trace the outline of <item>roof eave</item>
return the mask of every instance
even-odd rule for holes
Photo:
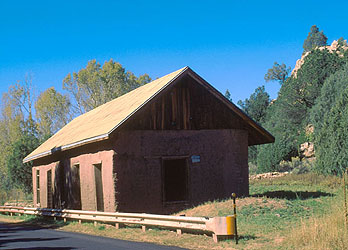
[[[91,143],[108,139],[109,138],[109,134],[104,134],[102,135],[101,135],[93,137],[83,140],[73,143],[56,148],[52,148],[51,150],[46,151],[23,159],[23,163],[27,163],[27,162],[41,158],[47,156],[52,155],[56,152],[64,151],[78,147]]]

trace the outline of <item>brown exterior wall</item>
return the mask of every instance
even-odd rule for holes
[[[115,194],[113,170],[113,163],[114,151],[110,150],[106,142],[101,142],[74,149],[68,152],[62,152],[46,158],[34,161],[33,174],[33,190],[34,204],[41,207],[47,207],[47,171],[52,169],[53,203],[53,208],[64,208],[90,210],[96,210],[96,188],[94,170],[94,164],[102,164],[102,170],[103,193],[104,205],[104,211],[109,211],[111,212],[116,210],[115,203]],[[37,204],[36,195],[37,190],[36,183],[36,170],[40,169],[40,205]],[[77,164],[79,165],[80,173],[79,177],[71,168]],[[81,191],[79,191],[78,178],[80,182]],[[80,202],[78,197],[81,197]]]
[[[47,165],[34,167],[32,170],[33,180],[33,197],[34,205],[40,207],[48,207],[47,199],[48,197],[47,176],[47,172],[52,169],[52,180],[54,180],[55,176],[55,169],[57,164],[58,163],[54,162],[52,163]],[[39,178],[40,184],[40,202],[38,205],[37,196],[37,185],[36,180],[37,176],[36,175],[36,170],[40,170],[40,180]]]
[[[229,130],[203,130],[141,131],[119,132],[113,140],[113,147],[116,152],[114,166],[114,171],[117,178],[116,185],[116,198],[119,211],[136,212],[167,213],[210,200],[230,197],[231,193],[235,192],[239,195],[248,195],[248,166],[247,162],[248,146],[248,133],[244,130]],[[162,160],[166,157],[186,157],[188,161],[188,199],[186,204],[169,204],[163,203],[162,172]],[[200,163],[192,163],[191,155],[200,155]]]
[[[154,131],[149,130],[133,131],[125,131],[117,133],[107,142],[101,142],[75,149],[70,152],[34,162],[33,175],[34,204],[37,204],[36,197],[36,169],[40,169],[40,207],[47,207],[47,171],[51,169],[52,173],[54,207],[97,211],[96,186],[94,164],[102,163],[102,172],[104,211],[117,211],[130,212],[169,213],[210,200],[227,198],[235,191],[239,196],[248,194],[249,190],[247,157],[248,151],[248,133],[244,130],[227,130],[188,130]],[[186,203],[179,202],[169,203],[163,201],[163,159],[187,158],[188,173],[187,186],[188,190]],[[77,179],[71,168],[78,163],[80,169],[81,205],[76,201],[77,193]],[[192,163],[191,155],[200,156],[200,163]]]
[[[101,163],[102,167],[103,194],[104,204],[104,211],[115,211],[115,193],[114,189],[113,168],[113,151],[104,151],[92,154],[85,154],[72,158],[71,159],[71,164],[80,164],[80,172],[81,192],[82,210],[97,210],[96,192],[96,188],[94,166],[93,164],[97,164]]]

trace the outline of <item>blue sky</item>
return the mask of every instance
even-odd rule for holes
[[[112,58],[137,75],[147,73],[153,78],[159,77],[188,65],[221,92],[229,89],[234,102],[249,97],[256,87],[264,85],[274,99],[280,86],[276,83],[265,83],[263,77],[275,61],[294,67],[302,52],[302,45],[312,25],[316,25],[326,34],[329,43],[340,37],[347,38],[348,19],[346,13],[348,2],[306,1],[180,1],[71,1],[13,1],[1,0],[0,7],[0,93],[7,91],[8,86],[19,80],[24,80],[26,74],[32,75],[37,94],[52,86],[62,92],[62,80],[68,73],[77,71],[86,66],[88,60],[95,59],[102,63]]]

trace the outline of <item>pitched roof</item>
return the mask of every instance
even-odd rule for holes
[[[96,141],[108,139],[110,134],[122,124],[130,117],[163,90],[177,79],[181,75],[185,72],[189,73],[214,94],[224,98],[218,91],[192,71],[188,66],[153,81],[130,92],[100,106],[74,119],[23,159],[23,163],[46,156],[60,150],[66,150]],[[268,142],[274,141],[274,137],[256,123],[232,103],[226,100],[226,104],[244,120],[266,137]]]

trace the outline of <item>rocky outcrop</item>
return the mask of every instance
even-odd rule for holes
[[[338,41],[334,40],[331,45],[319,47],[315,49],[323,50],[326,49],[331,53],[337,53],[342,56],[343,56],[343,52],[348,49],[348,47],[344,45],[340,45]],[[304,58],[305,59],[307,55],[311,53],[311,51],[304,53],[301,58],[296,61],[296,64],[291,74],[291,76],[295,77],[296,79],[298,70],[300,69],[304,62]],[[345,41],[346,43],[346,40]]]
[[[302,144],[301,143],[300,148],[301,154],[303,157],[308,159],[309,158],[313,158],[315,155],[314,144],[311,142],[306,142]]]

